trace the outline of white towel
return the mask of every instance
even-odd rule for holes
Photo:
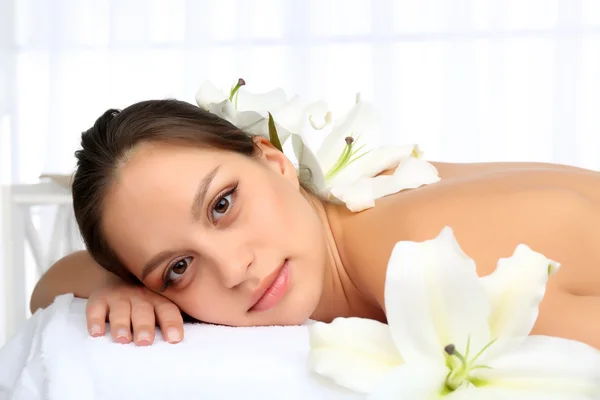
[[[165,342],[157,329],[155,344],[145,347],[138,347],[133,344],[123,345],[114,343],[110,337],[92,338],[87,335],[85,320],[85,301],[66,294],[57,298],[51,307],[35,314],[28,322],[28,326],[0,352],[0,372],[10,367],[15,369],[7,374],[0,373],[0,387],[12,387],[15,399],[30,399],[47,398],[51,400],[140,399],[349,399],[361,397],[320,378],[307,369],[308,339],[308,326],[235,328],[201,324],[185,324],[185,341],[174,345]]]

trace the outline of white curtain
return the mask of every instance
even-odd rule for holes
[[[141,99],[175,97],[190,101],[199,85],[207,79],[226,87],[242,76],[252,89],[260,91],[279,86],[309,98],[324,98],[340,110],[353,102],[356,91],[377,104],[384,116],[386,131],[384,141],[420,143],[429,159],[464,161],[507,160],[555,161],[598,169],[600,161],[600,1],[591,0],[217,0],[0,0],[14,15],[2,15],[4,28],[13,26],[12,41],[2,40],[8,53],[6,98],[11,114],[12,176],[17,181],[35,181],[41,171],[72,172],[79,135],[108,107],[123,107]]]
[[[557,162],[598,169],[600,165],[600,0],[111,0],[0,0],[0,176],[4,182],[35,182],[41,172],[72,172],[80,135],[106,108],[126,106],[142,99],[174,97],[192,102],[196,89],[207,79],[225,88],[242,76],[251,90],[260,91],[280,87],[310,99],[325,98],[335,110],[342,110],[353,102],[357,91],[378,105],[385,125],[384,143],[419,143],[429,160],[463,161],[523,160]]]

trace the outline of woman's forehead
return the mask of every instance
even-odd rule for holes
[[[210,150],[169,146],[155,146],[139,147],[129,160],[123,164],[105,198],[103,208],[103,224],[107,231],[107,239],[118,252],[130,255],[146,254],[147,250],[162,246],[172,238],[178,238],[182,228],[188,226],[191,205],[199,182],[220,160],[219,156],[206,157]],[[131,236],[142,240],[130,240]],[[137,262],[137,255],[135,260],[127,260]]]
[[[233,167],[241,161],[241,157],[235,153],[205,148],[177,146],[165,144],[144,144],[131,153],[127,160],[123,161],[115,170],[115,184],[139,187],[140,185],[151,186],[162,184],[166,181],[176,180],[172,183],[186,179],[195,179],[208,173],[218,166],[227,171],[229,165]]]
[[[126,197],[133,199],[139,198],[143,199],[153,193],[158,194],[165,191],[185,192],[191,184],[199,182],[202,178],[219,166],[231,165],[236,160],[224,152],[207,149],[178,147],[169,145],[148,145],[137,149],[126,162],[117,169],[114,183],[109,191],[109,196]]]
[[[235,154],[231,152],[211,148],[189,145],[160,142],[148,142],[139,145],[130,153],[121,167],[128,169],[132,169],[139,165],[148,166],[158,163],[175,166],[179,163],[192,161],[200,164],[204,163],[208,164],[217,159],[231,159],[235,158]]]

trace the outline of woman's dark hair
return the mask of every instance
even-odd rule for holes
[[[250,135],[223,119],[192,104],[176,100],[153,100],[136,103],[122,110],[110,109],[97,119],[93,127],[83,133],[81,139],[81,149],[76,152],[77,166],[72,185],[73,206],[76,220],[84,242],[92,258],[104,268],[128,282],[138,284],[139,280],[126,268],[107,242],[102,226],[103,203],[107,193],[114,181],[116,172],[119,167],[139,144],[146,142],[178,143],[233,152],[251,157],[258,155],[258,148]]]

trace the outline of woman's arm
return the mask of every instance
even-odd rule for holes
[[[68,255],[53,264],[37,283],[31,296],[30,307],[32,313],[40,308],[44,308],[51,304],[56,296],[68,293],[74,293],[75,297],[85,298],[89,298],[90,294],[108,284],[118,282],[120,278],[100,267],[92,258],[87,251],[79,251]]]

